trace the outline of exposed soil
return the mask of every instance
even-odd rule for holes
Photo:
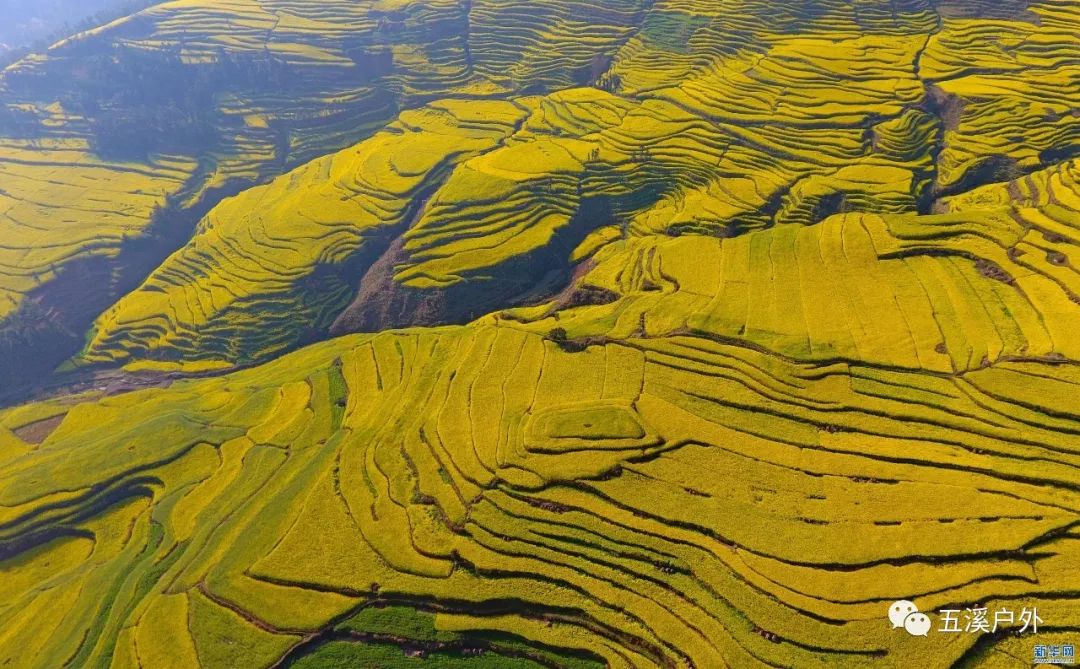
[[[934,83],[926,83],[925,88],[927,96],[923,104],[926,112],[938,117],[942,122],[945,130],[955,130],[959,125],[966,102],[961,98],[947,93]]]
[[[1028,10],[1029,4],[1028,0],[939,0],[934,4],[934,8],[941,17],[952,19],[991,19],[1024,21],[1038,25],[1040,16]]]
[[[40,444],[58,427],[63,420],[66,414],[62,414],[57,416],[35,422],[12,431],[18,438],[27,443],[35,445]]]
[[[353,301],[338,317],[330,328],[330,335],[335,336],[351,332],[376,331],[385,326],[393,327],[414,324],[431,324],[435,322],[438,313],[442,311],[436,291],[425,292],[413,291],[405,287],[395,285],[393,281],[394,266],[406,260],[407,256],[403,248],[405,238],[398,238],[392,242],[386,252],[373,263],[363,275]]]
[[[333,336],[356,332],[372,332],[405,327],[465,323],[495,310],[544,302],[566,290],[566,298],[579,304],[602,303],[618,297],[587,290],[575,295],[571,285],[574,269],[567,259],[571,251],[592,229],[613,223],[610,205],[603,200],[584,201],[570,223],[558,232],[549,244],[490,268],[491,276],[470,279],[442,289],[418,289],[403,285],[394,280],[394,267],[408,260],[403,236],[393,241],[387,250],[370,266],[361,279],[353,302],[339,315],[328,333]]]

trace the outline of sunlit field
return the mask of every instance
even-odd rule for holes
[[[1080,6],[1076,0],[656,0],[175,0],[90,21],[0,70],[0,668],[393,668],[1009,668],[1066,658],[1080,639]]]

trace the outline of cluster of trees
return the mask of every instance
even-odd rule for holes
[[[227,91],[262,90],[288,91],[302,82],[293,67],[269,53],[238,54],[221,51],[213,63],[190,64],[183,62],[179,47],[165,52],[116,49],[81,59],[77,73],[60,97],[65,107],[87,119],[92,149],[107,158],[140,158],[155,152],[178,151],[189,153],[215,146],[220,140],[221,129],[231,121],[219,112],[218,96]]]
[[[221,113],[220,99],[225,95],[236,95],[242,99],[272,92],[283,97],[303,98],[320,84],[309,69],[302,70],[269,50],[236,52],[219,49],[208,58],[205,43],[189,48],[186,35],[180,35],[178,43],[164,49],[145,49],[107,40],[76,40],[55,51],[57,58],[33,66],[14,68],[0,75],[0,85],[12,105],[0,104],[0,134],[31,139],[48,135],[37,112],[13,104],[17,100],[59,101],[66,111],[83,119],[92,151],[104,158],[114,160],[140,160],[152,154],[178,152],[191,155],[220,145],[223,135],[244,122],[239,117]],[[363,66],[344,76],[356,78],[358,85],[393,71],[392,51],[358,41],[350,55]],[[66,29],[59,37],[102,24],[162,0],[119,0],[123,3]],[[115,29],[134,38],[143,33],[150,18],[136,17]],[[399,17],[387,15],[386,31],[397,30]],[[187,58],[194,50],[202,57],[197,63]]]
[[[63,49],[67,57],[53,62],[46,73],[42,67],[17,68],[4,73],[2,83],[13,99],[58,100],[66,110],[85,119],[91,147],[97,154],[110,159],[143,159],[149,154],[174,151],[191,154],[220,144],[222,128],[243,122],[219,113],[218,97],[231,92],[243,95],[245,91],[275,91],[286,96],[310,84],[292,65],[268,51],[239,53],[218,50],[211,62],[184,62],[182,43],[161,51],[118,46],[103,47],[101,41],[73,43]],[[32,138],[41,134],[40,121],[34,112],[0,103],[0,133]],[[116,17],[100,12],[69,30],[76,31],[92,27]],[[133,0],[114,12],[121,15],[154,4],[156,0]],[[68,68],[66,76],[53,76],[55,67]],[[136,29],[139,18],[135,20],[127,30]]]
[[[143,52],[127,49],[121,53],[115,50],[83,57],[75,76],[60,96],[65,108],[86,118],[89,126],[91,146],[100,155],[111,158],[140,158],[152,153],[172,149],[196,149],[213,144],[218,138],[214,103],[216,82],[211,80],[209,68],[192,67],[182,62],[179,53]]]
[[[0,104],[0,133],[6,136],[19,137],[30,136],[38,125],[37,116],[32,112],[17,107]]]

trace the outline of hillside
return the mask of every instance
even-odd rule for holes
[[[560,45],[558,52],[520,52],[517,37],[497,29],[501,4],[475,6],[467,14],[460,3],[449,1],[414,3],[295,2],[283,7],[249,0],[233,3],[173,1],[55,45],[45,57],[32,57],[5,69],[0,85],[5,110],[0,116],[1,234],[7,242],[0,250],[0,352],[19,361],[5,386],[45,373],[76,352],[93,318],[130,289],[189,235],[199,217],[222,198],[315,157],[367,137],[404,109],[454,93],[470,97],[496,95],[521,88],[565,87],[590,76],[598,56],[613,53],[641,18],[640,3],[615,4],[598,11],[607,23],[593,26],[589,43],[575,44],[581,24],[569,17],[590,13],[588,2],[559,2],[543,13],[537,49]]]
[[[173,0],[63,42],[0,73],[0,440],[0,666],[29,667],[1028,667],[1032,643],[1070,644],[1080,624],[1080,159],[1080,8],[1075,0],[1010,1],[452,0]],[[1045,623],[1034,638],[1016,621],[994,632],[915,636],[891,628],[885,613],[894,600],[914,600],[922,610],[1036,607]]]
[[[73,26],[85,23],[94,23],[96,18],[106,19],[124,15],[151,3],[143,0],[43,0],[39,2],[9,2],[0,7],[0,62],[7,62],[8,54],[30,48],[41,41],[64,31],[70,32]],[[96,20],[97,25],[108,21]]]

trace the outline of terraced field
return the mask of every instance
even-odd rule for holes
[[[501,14],[514,8],[477,3],[468,14],[458,1],[390,2],[233,0],[177,1],[154,6],[129,18],[67,40],[7,68],[0,76],[0,170],[4,177],[0,201],[0,311],[0,352],[10,356],[52,360],[51,349],[66,348],[68,356],[76,352],[89,323],[183,242],[210,205],[296,165],[372,135],[399,112],[451,93],[471,98],[503,94],[520,88],[565,86],[590,73],[594,59],[614,52],[641,13],[640,2],[604,8],[588,40],[579,40],[581,24],[570,17],[591,11],[589,2],[559,2],[534,25],[551,44],[579,43],[579,47],[552,53],[538,41],[535,53],[521,53],[519,36],[500,29]],[[49,369],[20,368],[0,378],[6,385]],[[138,244],[138,252],[124,254],[126,241]]]
[[[1072,644],[1080,628],[1080,101],[1080,5],[1071,0],[1005,2],[674,0],[427,1],[176,0],[59,44],[0,73],[0,380],[13,398],[0,407],[0,667],[573,667],[1024,667],[1035,644]],[[915,636],[892,628],[885,614],[894,600],[912,600],[938,624],[940,609],[1038,609],[1038,635],[1014,620],[993,631]]]
[[[1065,630],[1075,621],[1077,497],[1079,374],[1067,363],[1017,359],[958,376],[846,362],[797,362],[754,349],[687,335],[614,341],[570,353],[553,341],[509,327],[480,326],[341,338],[245,373],[113,397],[34,406],[2,415],[9,431],[59,411],[64,417],[39,446],[8,436],[3,470],[4,560],[18,578],[5,582],[4,654],[18,661],[32,647],[44,665],[164,666],[152,653],[182,648],[190,665],[264,667],[287,655],[320,667],[321,639],[353,644],[355,658],[380,657],[388,640],[414,648],[511,656],[526,665],[867,666],[916,664],[930,653],[945,663],[995,659],[1018,639],[973,646],[974,637],[899,638],[881,619],[888,601],[912,596],[929,609],[959,602],[1031,604]],[[61,618],[31,612],[67,611]]]
[[[1067,4],[1032,8],[1041,21],[1008,26],[1026,35],[1016,41],[1027,85],[1009,86],[1018,66],[980,48],[975,20],[938,18],[926,7],[886,19],[868,12],[842,18],[833,8],[793,33],[794,16],[771,16],[752,3],[742,9],[757,20],[739,32],[717,26],[719,8],[702,3],[688,7],[657,5],[592,88],[573,88],[542,96],[510,98],[520,112],[500,140],[453,162],[426,166],[422,193],[355,192],[358,206],[377,211],[390,196],[399,199],[380,245],[352,243],[331,261],[307,250],[246,272],[241,288],[227,262],[199,250],[208,238],[198,233],[187,249],[167,260],[140,289],[119,302],[99,322],[84,359],[102,361],[201,359],[227,365],[262,358],[302,338],[296,326],[314,321],[319,330],[336,320],[323,306],[338,290],[296,291],[298,279],[321,284],[324,272],[355,286],[375,255],[386,254],[396,236],[388,267],[377,267],[382,304],[373,305],[365,290],[338,330],[379,328],[365,313],[397,313],[390,325],[467,320],[515,302],[536,300],[537,286],[558,287],[568,280],[575,262],[613,238],[656,240],[677,234],[728,236],[785,223],[808,225],[838,211],[898,214],[929,210],[935,198],[1059,163],[1076,144],[1076,72],[1073,66],[1075,27]],[[279,341],[265,342],[262,322],[278,305],[253,309],[241,295],[278,296],[283,290],[305,302],[299,312],[321,314],[274,331]],[[276,181],[272,188],[312,208],[320,206],[306,185],[320,171],[310,164]],[[377,135],[337,156],[392,152]],[[192,284],[207,280],[229,287],[236,299],[214,300]],[[489,114],[487,99],[455,102],[477,118]],[[1049,120],[1014,122],[1016,106],[1040,110]],[[239,217],[241,229],[226,230],[230,247],[243,246],[249,224]],[[390,178],[417,179],[413,166],[390,166]],[[199,307],[176,303],[179,292],[202,294]],[[272,236],[289,238],[295,223],[283,221]],[[233,215],[226,204],[201,224]],[[326,231],[313,246],[321,248],[337,243]],[[578,257],[568,252],[599,230]],[[357,258],[358,267],[343,272],[335,268]],[[690,32],[699,38],[683,45],[677,36]],[[282,273],[294,279],[283,287]]]

